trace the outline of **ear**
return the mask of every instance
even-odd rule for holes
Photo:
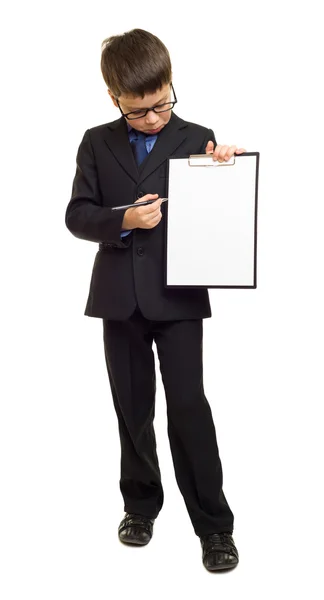
[[[108,94],[111,98],[113,102],[113,103],[117,108],[118,106],[116,100],[109,88],[107,90]]]

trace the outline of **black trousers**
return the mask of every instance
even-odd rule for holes
[[[182,494],[195,532],[198,536],[225,531],[233,532],[234,517],[222,489],[223,480],[222,469],[211,410],[204,393],[203,382],[203,320],[149,321],[137,309],[127,321],[103,320],[103,332],[105,356],[112,395],[118,420],[121,449],[121,469],[120,488],[124,501],[124,511],[156,518],[162,507],[164,496],[156,448],[156,441],[153,424],[155,409],[156,375],[152,345],[154,339],[156,345],[167,404],[168,434],[177,483]]]

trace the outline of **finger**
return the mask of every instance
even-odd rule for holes
[[[145,195],[145,197],[138,197],[136,201],[136,202],[140,202],[144,201],[149,200],[153,200],[158,199],[159,194],[155,193],[157,194],[149,194]],[[145,198],[145,200],[143,199]]]
[[[212,141],[208,141],[205,151],[206,154],[211,153],[213,152],[214,144]]]
[[[163,216],[160,214],[154,217],[155,218],[151,218],[148,220],[148,224],[151,226],[153,226],[157,224],[161,218]]]
[[[229,160],[234,154],[237,148],[235,145],[231,145],[233,146],[230,146],[226,153],[224,157],[225,161]]]
[[[149,200],[153,200],[153,198],[147,198],[144,200],[143,201],[143,197],[139,197],[141,198],[137,198],[135,202],[136,203],[140,203],[144,201],[144,202]],[[144,204],[143,206],[145,206]]]
[[[223,162],[226,153],[229,148],[229,146],[225,145],[220,145],[222,146],[217,146],[213,154],[213,156],[214,160],[218,160],[219,162]]]
[[[162,199],[160,198],[159,198],[151,204],[145,206],[145,212],[148,214],[153,213],[151,212],[159,211],[162,203]]]
[[[155,199],[151,197],[152,198],[146,198],[145,202],[149,201],[149,204],[145,204],[139,207],[139,209],[144,213],[142,214],[147,214],[155,210],[160,206],[162,202],[162,198],[159,198],[161,197]],[[143,198],[137,201],[143,201]]]
[[[145,214],[149,216],[149,218],[151,218],[160,212],[160,205],[156,206],[155,202],[154,204],[148,205],[142,208],[145,208]]]
[[[239,148],[241,149],[237,149],[235,152],[236,154],[240,154],[246,152],[247,152],[247,150],[243,148]]]

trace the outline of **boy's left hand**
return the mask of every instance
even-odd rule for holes
[[[246,149],[242,148],[238,149],[235,145],[230,146],[226,145],[217,145],[214,151],[214,144],[211,140],[207,144],[205,151],[206,154],[213,153],[213,160],[217,160],[219,162],[227,161],[235,154],[240,154],[246,152]]]

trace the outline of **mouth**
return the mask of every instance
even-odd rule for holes
[[[149,130],[147,130],[146,133],[157,133],[164,127],[162,126],[158,127],[160,128]]]

